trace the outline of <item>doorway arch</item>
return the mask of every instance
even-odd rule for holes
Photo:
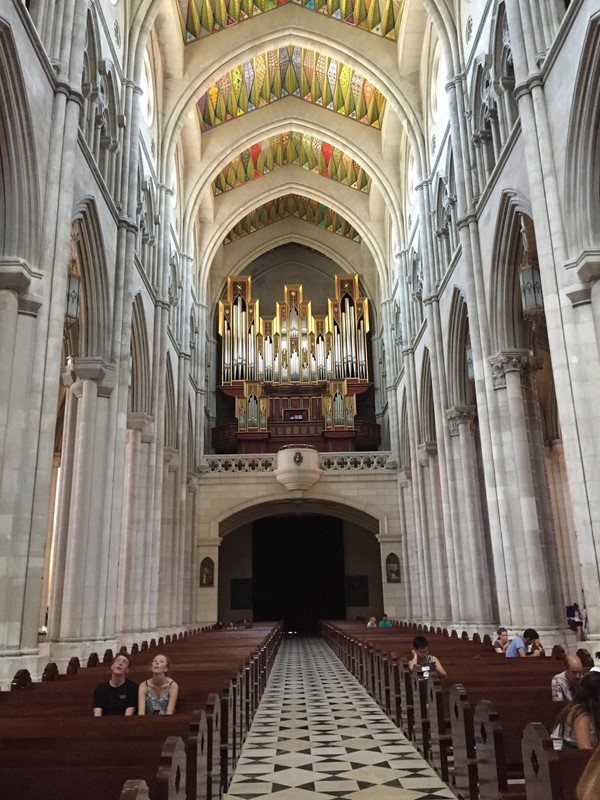
[[[311,508],[290,507],[285,513],[277,507],[251,520],[245,520],[223,538],[219,554],[218,618],[225,624],[232,622],[283,619],[286,629],[305,633],[318,631],[318,619],[366,618],[383,612],[383,596],[380,546],[372,531],[356,521],[329,513],[316,512],[313,503]]]

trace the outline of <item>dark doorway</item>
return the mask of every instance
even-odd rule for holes
[[[254,617],[256,621],[283,619],[287,630],[302,632],[317,632],[319,619],[345,619],[343,524],[340,519],[324,516],[300,515],[264,518],[253,523],[253,583]]]

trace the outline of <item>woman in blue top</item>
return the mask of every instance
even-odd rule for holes
[[[166,675],[170,663],[164,654],[158,654],[153,660],[151,666],[152,677],[140,684],[138,694],[138,715],[170,715],[174,713],[178,692],[178,684]]]

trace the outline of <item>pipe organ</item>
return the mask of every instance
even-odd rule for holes
[[[258,441],[278,438],[282,424],[286,429],[287,443],[294,442],[289,430],[291,423],[297,423],[305,440],[310,426],[309,437],[339,434],[355,435],[356,396],[369,390],[368,344],[369,322],[367,299],[360,295],[358,275],[341,274],[334,277],[334,297],[328,298],[327,314],[313,314],[311,302],[304,299],[302,285],[284,285],[283,300],[277,302],[272,316],[260,315],[258,299],[252,299],[250,276],[228,277],[225,298],[219,304],[219,332],[221,339],[221,389],[224,394],[235,398],[235,415],[237,423],[237,439]],[[264,443],[254,449],[242,448],[246,452],[258,452],[265,449]]]

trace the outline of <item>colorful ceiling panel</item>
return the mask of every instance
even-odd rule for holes
[[[306,221],[318,227],[345,237],[357,242],[361,241],[360,234],[341,216],[327,206],[309,198],[295,194],[288,194],[258,207],[247,215],[229,231],[224,240],[224,244],[231,243],[243,237],[284,219],[293,216]]]
[[[365,79],[356,74],[353,69],[327,56],[304,48],[288,46],[274,50],[270,50],[242,64],[224,75],[203,94],[198,103],[201,130],[207,130],[287,96],[296,96],[378,129],[382,126],[386,102],[384,95]]]
[[[240,186],[280,167],[290,164],[294,164],[357,190],[369,193],[372,181],[362,167],[347,154],[328,143],[309,135],[296,132],[285,132],[262,141],[253,145],[234,158],[216,177],[213,183],[213,194],[217,196],[229,190]]]
[[[279,6],[293,3],[384,37],[396,40],[404,3],[404,0],[179,0],[180,16],[185,43],[192,42],[231,26],[251,17],[273,10]]]

